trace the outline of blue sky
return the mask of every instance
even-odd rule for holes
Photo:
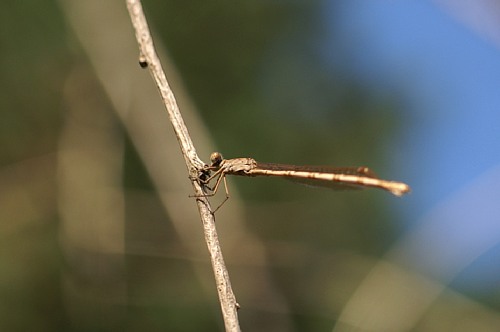
[[[324,45],[325,61],[331,64],[332,73],[338,71],[377,91],[397,94],[403,101],[402,117],[404,129],[395,140],[392,149],[404,152],[404,160],[396,161],[403,170],[397,176],[408,181],[413,189],[406,211],[406,221],[412,228],[426,231],[419,233],[422,247],[414,246],[408,249],[417,266],[427,266],[425,255],[419,255],[418,251],[439,253],[445,247],[449,253],[468,251],[489,259],[481,267],[482,275],[477,273],[478,265],[468,276],[478,282],[499,271],[492,267],[500,265],[500,251],[497,255],[492,248],[500,242],[500,198],[500,52],[497,45],[430,1],[345,0],[338,2],[327,2],[323,17],[329,33]],[[428,236],[433,236],[432,247],[428,247]],[[463,268],[470,266],[471,262],[463,260]],[[459,274],[459,263],[452,273]],[[340,39],[343,46],[338,49]],[[424,271],[432,274],[438,271]],[[452,258],[443,256],[443,260]]]

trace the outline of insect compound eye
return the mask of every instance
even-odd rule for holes
[[[210,156],[211,167],[212,166],[218,166],[222,161],[222,155],[218,152],[213,152]]]

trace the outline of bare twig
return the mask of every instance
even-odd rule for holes
[[[229,276],[225,265],[215,226],[215,220],[208,201],[203,195],[203,191],[197,180],[198,175],[204,164],[198,156],[181,115],[174,96],[170,88],[158,57],[155,50],[146,19],[143,12],[140,0],[127,0],[127,6],[135,31],[140,51],[141,64],[147,64],[159,90],[181,148],[195,193],[197,203],[204,229],[205,239],[208,247],[216,281],[217,289],[222,310],[226,331],[240,331],[237,313],[238,305],[231,287]]]

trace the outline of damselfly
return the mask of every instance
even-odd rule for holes
[[[208,185],[212,180],[216,179],[215,185],[211,188],[208,188],[212,191],[206,196],[212,196],[216,194],[221,182],[225,184],[226,198],[214,212],[222,206],[229,197],[226,180],[226,175],[255,176],[271,176],[287,178],[299,182],[316,186],[327,187],[335,189],[356,189],[373,187],[388,191],[397,196],[401,196],[410,191],[410,187],[406,183],[385,180],[378,178],[368,167],[348,167],[338,168],[323,166],[303,166],[268,163],[262,163],[250,158],[223,159],[222,155],[218,152],[213,152],[210,157],[211,165],[205,167],[204,171],[205,179],[199,180],[204,184]]]

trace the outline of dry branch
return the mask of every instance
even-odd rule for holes
[[[205,238],[209,251],[216,282],[219,299],[221,305],[226,331],[240,331],[237,313],[237,303],[231,285],[228,273],[225,265],[216,230],[214,216],[211,212],[211,207],[206,197],[202,197],[204,193],[197,179],[204,164],[198,156],[182,117],[172,91],[169,85],[156,52],[140,0],[127,0],[127,6],[135,30],[137,41],[139,45],[141,66],[147,65],[159,90],[175,133],[179,143],[194,190],[194,195],[198,197],[196,201],[204,229]]]

